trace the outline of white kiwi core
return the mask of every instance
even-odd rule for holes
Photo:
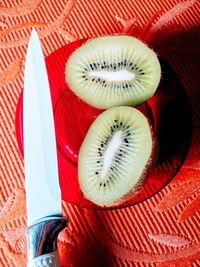
[[[114,156],[121,144],[121,138],[122,134],[121,131],[119,131],[115,133],[112,138],[108,145],[108,146],[105,151],[104,158],[104,163],[101,175],[102,177],[102,178],[107,175],[106,174],[109,169],[112,165],[112,161]]]
[[[89,70],[88,75],[92,77],[96,77],[101,78],[108,81],[128,81],[132,80],[135,76],[135,74],[134,73],[129,71],[125,69],[121,69],[123,70],[113,71],[106,71],[108,70],[100,71],[90,71]]]

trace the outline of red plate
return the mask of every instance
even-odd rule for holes
[[[183,86],[180,81],[177,75],[166,61],[160,59],[162,71],[162,80],[158,89],[153,97],[148,101],[138,107],[149,119],[152,124],[154,133],[157,138],[158,144],[158,156],[156,165],[152,168],[142,189],[135,197],[113,208],[120,208],[140,203],[158,192],[166,186],[173,178],[179,170],[184,161],[188,151],[191,139],[191,111],[189,102]],[[65,46],[57,50],[46,58],[46,63],[48,72],[51,91],[55,122],[57,140],[59,169],[62,198],[64,201],[88,208],[101,208],[92,203],[84,197],[79,187],[77,169],[79,148],[86,134],[88,129],[98,114],[104,110],[97,109],[92,107],[81,100],[70,90],[65,80],[65,65],[71,53],[85,42],[85,40],[79,40]],[[23,156],[23,152],[22,97],[21,93],[18,104],[16,114],[16,135],[20,150]]]

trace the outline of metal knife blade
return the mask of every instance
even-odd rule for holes
[[[29,42],[25,66],[23,109],[24,146],[25,183],[26,191],[27,214],[28,218],[29,259],[35,261],[35,257],[40,263],[40,257],[48,256],[51,261],[55,261],[56,267],[57,257],[55,253],[57,248],[56,243],[56,234],[66,226],[67,220],[62,218],[61,197],[61,193],[59,181],[55,133],[50,91],[47,72],[43,52],[37,32],[33,29]],[[36,264],[32,262],[29,266]],[[53,253],[51,256],[49,253]]]
[[[35,29],[32,32],[28,47],[25,67],[24,90],[23,116],[24,120],[24,148],[25,170],[27,204],[28,224],[29,226],[33,224],[38,220],[44,217],[54,215],[62,215],[61,202],[61,194],[59,182],[58,171],[56,146],[51,98],[47,72],[42,49],[39,38]]]

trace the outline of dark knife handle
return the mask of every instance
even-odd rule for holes
[[[57,238],[59,233],[67,226],[68,222],[66,218],[60,217],[54,216],[56,217],[48,217],[41,220],[37,223],[28,228],[28,267],[44,266],[49,267],[60,267],[57,247]]]

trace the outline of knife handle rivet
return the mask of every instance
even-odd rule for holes
[[[51,261],[47,258],[48,259],[44,259],[42,263],[44,267],[45,266],[49,266],[48,265],[50,262]]]

